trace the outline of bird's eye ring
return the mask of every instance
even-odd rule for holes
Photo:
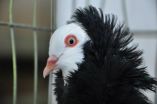
[[[71,34],[67,36],[64,41],[66,46],[68,47],[72,47],[76,45],[78,42],[77,37],[74,35]]]

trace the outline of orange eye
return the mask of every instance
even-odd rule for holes
[[[75,35],[69,34],[71,35],[69,35],[65,38],[65,42],[64,40],[66,46],[69,47],[74,47],[78,42],[78,41]]]

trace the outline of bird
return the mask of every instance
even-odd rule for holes
[[[155,92],[157,86],[157,82],[156,78],[152,77],[147,71],[147,67],[143,65],[142,51],[138,49],[138,45],[129,45],[133,40],[133,34],[125,24],[118,24],[116,15],[110,14],[106,14],[104,17],[102,10],[98,9],[93,6],[88,6],[88,7],[76,9],[70,20],[64,25],[58,28],[52,35],[50,39],[49,48],[49,58],[48,56],[46,67],[44,68],[43,75],[44,78],[52,73],[56,75],[55,80],[55,88],[54,90],[56,97],[57,104],[153,104],[143,93],[143,91],[150,90]]]

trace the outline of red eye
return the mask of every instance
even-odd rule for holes
[[[71,35],[69,35],[65,38],[65,42],[64,40],[66,46],[69,47],[74,47],[78,42],[78,41],[75,35],[69,34]]]

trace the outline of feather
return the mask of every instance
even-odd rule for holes
[[[62,84],[61,93],[60,95],[58,92],[60,88],[57,88],[58,84],[56,84],[56,94],[59,99],[58,100],[59,104],[151,104],[147,97],[140,91],[143,90],[148,90],[155,91],[157,83],[156,79],[150,76],[146,71],[146,67],[142,67],[143,60],[141,54],[142,56],[142,51],[137,49],[137,46],[128,47],[128,45],[133,39],[133,35],[125,25],[118,25],[116,21],[116,17],[113,15],[105,15],[105,19],[101,10],[99,11],[95,8],[91,6],[88,7],[83,9],[77,9],[72,17],[72,20],[68,23],[78,23],[86,32],[89,36],[91,40],[85,43],[83,48],[85,57],[84,62],[78,65],[79,69],[71,73],[67,80],[69,84],[67,85]],[[58,74],[62,72],[58,72]],[[60,76],[61,79],[61,73]]]

